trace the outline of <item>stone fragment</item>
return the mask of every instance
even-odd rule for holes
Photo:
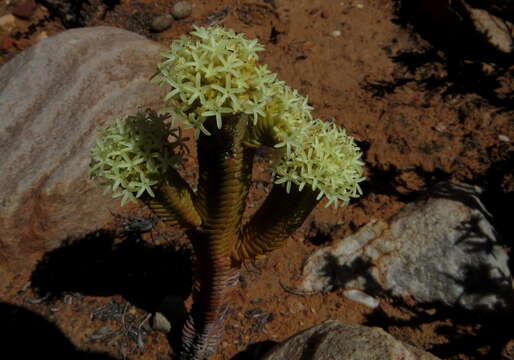
[[[370,308],[375,308],[379,306],[379,301],[365,293],[359,290],[355,289],[351,289],[343,291],[343,296],[351,300],[364,305]]]
[[[260,359],[265,360],[322,360],[333,359],[356,360],[437,360],[438,358],[424,351],[403,343],[379,328],[350,324],[329,320],[308,329],[301,331],[275,346]]]
[[[162,15],[155,17],[152,21],[151,26],[151,30],[155,32],[161,32],[171,27],[171,25],[173,21],[173,16],[166,14],[167,15]]]
[[[186,1],[180,1],[176,3],[175,3],[172,9],[172,14],[174,18],[178,20],[183,19],[189,17],[192,13],[192,6],[190,2]]]
[[[427,303],[438,302],[451,306],[458,305],[467,309],[507,310],[512,309],[514,294],[507,252],[497,241],[495,231],[488,219],[490,215],[480,203],[478,190],[470,186],[442,183],[430,191],[424,199],[407,205],[389,221],[373,221],[351,236],[335,242],[332,246],[319,250],[309,257],[304,267],[302,288],[306,291],[330,291],[338,288],[359,289],[370,295],[377,296],[386,293],[396,296],[411,296],[417,301]]]
[[[69,30],[38,43],[0,67],[0,113],[4,115],[0,124],[0,234],[0,283],[5,283],[2,276],[14,271],[30,268],[42,253],[58,246],[65,240],[98,229],[111,217],[111,211],[119,211],[119,201],[103,194],[103,189],[88,178],[90,150],[96,140],[96,132],[115,119],[148,107],[158,108],[163,94],[161,88],[149,82],[160,56],[161,46],[134,33],[110,27],[97,27]]]
[[[153,318],[152,326],[155,330],[160,331],[165,333],[169,333],[173,327],[177,328],[182,325],[185,321],[187,316],[187,311],[184,304],[184,300],[180,296],[174,295],[168,295],[163,300]]]
[[[33,14],[37,6],[36,2],[33,0],[27,0],[14,7],[13,12],[12,10],[13,15],[25,20],[29,20]]]
[[[499,134],[498,137],[499,140],[505,142],[510,142],[510,138],[506,135],[502,134]]]
[[[5,30],[3,31],[9,32],[13,30],[16,25],[16,18],[11,14],[7,14],[0,17],[0,30]]]
[[[152,319],[152,328],[153,330],[165,333],[169,333],[171,330],[171,325],[167,318],[162,314],[162,313],[159,312],[155,313]]]
[[[483,35],[487,42],[502,52],[508,54],[512,52],[513,48],[513,37],[514,35],[513,24],[508,21],[502,19],[491,14],[486,10],[474,8],[464,3],[463,3],[476,30]]]

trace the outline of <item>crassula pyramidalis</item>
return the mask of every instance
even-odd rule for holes
[[[167,104],[158,114],[151,110],[115,121],[100,134],[96,147],[92,150],[91,175],[125,201],[138,199],[144,202],[163,220],[186,231],[195,250],[196,272],[193,293],[194,305],[183,328],[182,345],[178,355],[180,359],[205,359],[213,353],[223,334],[223,322],[229,303],[227,296],[237,281],[241,263],[280,247],[293,232],[298,229],[317,204],[325,197],[327,206],[342,206],[361,194],[359,183],[363,180],[361,154],[353,139],[335,124],[313,119],[307,99],[288,86],[264,65],[259,63],[258,52],[265,49],[255,40],[248,40],[243,35],[221,27],[197,27],[187,36],[172,42],[170,49],[164,53],[153,81],[169,90],[163,101]],[[277,159],[271,164],[274,184],[268,197],[247,223],[243,223],[242,218],[251,181],[254,153],[259,146],[274,148]],[[194,129],[198,150],[199,177],[196,192],[176,171],[184,153],[184,140],[179,129],[170,127],[170,123]]]

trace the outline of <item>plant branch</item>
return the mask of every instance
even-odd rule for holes
[[[293,234],[303,223],[307,217],[319,202],[316,198],[318,193],[306,187],[300,192],[297,185],[293,184],[288,195],[285,185],[279,185],[275,184],[265,201],[249,222],[244,227],[239,237],[237,246],[232,255],[235,260],[240,261],[248,260],[272,251],[282,246],[289,236]]]

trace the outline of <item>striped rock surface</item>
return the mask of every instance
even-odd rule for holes
[[[437,360],[438,358],[424,351],[399,341],[380,328],[350,324],[330,320],[297,333],[271,349],[261,360],[328,360],[332,359],[357,360]]]
[[[97,27],[70,30],[44,40],[0,67],[0,241],[0,281],[10,272],[30,267],[41,253],[56,247],[64,240],[99,228],[109,216],[109,210],[118,210],[119,202],[103,194],[103,190],[88,179],[89,151],[95,141],[97,131],[115,118],[133,113],[139,108],[158,107],[162,94],[161,89],[149,82],[159,59],[160,45],[133,33],[111,27]]]

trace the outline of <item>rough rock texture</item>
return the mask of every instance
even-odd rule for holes
[[[97,130],[116,117],[128,115],[140,107],[157,106],[162,95],[160,89],[148,81],[155,70],[155,65],[159,58],[159,45],[128,31],[107,27],[70,30],[45,40],[22,53],[0,68],[0,111],[2,118],[0,125],[0,260],[0,279],[7,268],[14,268],[18,261],[32,261],[36,253],[56,247],[63,240],[95,229],[101,225],[109,214],[108,209],[117,209],[119,203],[102,194],[103,190],[88,179],[89,151],[94,143]]]
[[[359,360],[434,360],[438,358],[424,351],[398,341],[380,328],[349,324],[333,321],[327,321],[296,334],[271,349],[261,360],[328,360],[332,359]]]
[[[504,53],[510,54],[513,49],[513,38],[514,34],[513,25],[510,21],[504,20],[501,18],[493,15],[488,11],[471,7],[463,2],[464,8],[466,9],[476,31],[482,34],[486,40],[488,42],[497,49]]]
[[[302,287],[308,291],[328,291],[342,287],[362,290],[369,294],[378,295],[388,292],[396,296],[412,296],[419,302],[441,302],[447,305],[460,305],[467,309],[486,308],[511,308],[513,295],[512,280],[508,265],[508,255],[497,242],[493,228],[487,219],[487,212],[481,205],[474,188],[465,186],[443,183],[429,192],[426,199],[408,205],[388,222],[380,221],[371,222],[357,233],[316,252],[306,262]]]

